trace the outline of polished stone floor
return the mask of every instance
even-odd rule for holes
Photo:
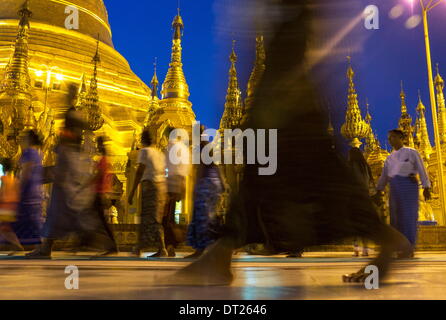
[[[180,253],[177,258],[154,259],[138,259],[125,254],[114,257],[91,260],[87,253],[73,255],[63,252],[57,252],[52,260],[39,260],[29,261],[20,256],[10,257],[0,254],[0,299],[135,299],[220,300],[305,299],[446,299],[446,252],[417,253],[415,259],[395,261],[390,278],[376,290],[366,290],[363,284],[343,283],[341,279],[342,274],[355,271],[367,262],[366,258],[353,258],[349,252],[342,253],[314,252],[306,253],[302,259],[288,259],[283,256],[262,257],[241,254],[234,256],[233,269],[235,280],[231,286],[219,287],[185,287],[159,285],[158,280],[167,277],[188,263],[182,256],[187,253]],[[79,271],[79,290],[69,290],[65,289],[65,267],[75,265]]]

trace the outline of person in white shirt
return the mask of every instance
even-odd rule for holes
[[[165,156],[153,143],[148,128],[142,132],[141,141],[143,147],[139,152],[137,161],[138,165],[133,185],[130,192],[128,200],[129,204],[133,203],[134,195],[140,182],[142,187],[141,202],[141,217],[139,237],[137,254],[140,255],[143,250],[156,246],[160,249],[150,257],[166,257],[168,254],[165,245],[162,221],[164,214],[166,194],[165,167]]]
[[[176,203],[184,199],[186,186],[186,177],[190,175],[191,169],[190,149],[182,142],[180,135],[175,139],[170,140],[166,152],[167,175],[167,186],[168,190],[167,201],[164,218],[163,219],[163,226],[165,234],[165,242],[169,257],[176,257],[175,249],[178,244],[174,229],[175,225],[175,211]]]
[[[416,241],[419,200],[419,188],[417,175],[419,175],[424,192],[424,198],[428,201],[431,197],[430,190],[431,184],[429,180],[427,172],[420,154],[415,149],[406,147],[403,145],[404,133],[400,130],[397,129],[389,131],[388,139],[394,150],[386,159],[382,173],[377,185],[378,196],[382,198],[386,185],[390,184],[390,205],[391,225],[403,234],[409,241],[414,249]],[[413,258],[413,250],[409,255]]]

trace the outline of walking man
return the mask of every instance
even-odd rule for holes
[[[191,169],[191,162],[189,149],[183,142],[180,135],[175,139],[170,139],[169,145],[167,149],[166,160],[168,172],[167,182],[168,192],[168,197],[165,214],[163,218],[163,225],[165,232],[165,240],[169,258],[170,257],[176,257],[175,248],[179,245],[174,232],[175,222],[175,212],[176,202],[183,200],[185,195],[186,183],[186,177],[189,176]]]
[[[423,195],[426,200],[430,200],[431,196],[430,191],[431,184],[428,178],[428,174],[419,152],[412,148],[405,147],[403,143],[404,133],[400,130],[389,130],[388,139],[394,150],[385,161],[384,167],[380,178],[378,182],[377,189],[380,197],[383,196],[386,185],[390,184],[390,205],[391,225],[403,234],[408,239],[412,246],[412,251],[409,257],[413,257],[413,251],[416,241],[419,203],[419,188],[417,174],[420,176],[422,187],[425,189]]]

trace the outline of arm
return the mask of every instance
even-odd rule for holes
[[[385,188],[388,182],[388,164],[387,160],[386,160],[380,177],[378,181],[377,187],[377,191],[380,192],[384,191]]]
[[[424,190],[423,194],[425,201],[427,201],[431,199],[431,193],[430,191],[431,185],[427,172],[426,167],[425,167],[422,159],[418,152],[415,152],[415,163],[416,169],[420,177]]]
[[[422,184],[423,188],[426,189],[431,187],[431,184],[429,180],[428,174],[422,159],[419,154],[418,152],[414,152],[415,162],[415,166],[418,174],[419,174]]]
[[[129,194],[128,202],[131,206],[133,202],[133,198],[139,184],[143,175],[145,169],[145,165],[143,164],[139,164],[137,169],[136,172],[134,182]]]

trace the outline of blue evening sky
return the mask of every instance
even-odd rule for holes
[[[362,25],[358,26],[363,42],[362,49],[351,53],[356,74],[355,81],[360,104],[365,114],[365,99],[368,98],[373,119],[373,126],[384,146],[387,131],[397,126],[400,113],[400,81],[404,79],[404,83],[409,111],[415,120],[419,88],[427,111],[428,126],[433,140],[422,23],[412,29],[406,29],[405,22],[412,14],[407,0],[356,0],[360,3],[358,10],[374,3],[380,10],[380,30],[366,30]],[[183,44],[183,56],[184,70],[191,94],[190,98],[198,120],[213,128],[218,128],[223,110],[229,64],[228,58],[231,48],[231,39],[234,38],[243,44],[239,52],[240,60],[250,63],[254,58],[254,35],[238,34],[228,24],[232,21],[222,21],[221,9],[223,4],[237,2],[230,0],[181,0],[181,12],[185,25]],[[177,0],[156,1],[152,0],[105,0],[113,33],[113,41],[116,48],[129,62],[133,71],[145,82],[149,83],[153,74],[153,58],[158,57],[158,78],[163,82],[170,59],[172,31],[171,24],[177,10]],[[430,24],[432,59],[435,70],[435,63],[440,62],[440,71],[446,79],[446,43],[444,39],[446,28],[446,2],[433,10],[430,14]],[[335,67],[335,73],[326,81],[333,81],[339,88],[339,105],[336,110],[341,111],[345,109],[347,92],[346,63],[344,62]],[[240,89],[245,90],[250,68],[246,62],[243,69],[239,70]],[[389,12],[398,3],[405,4],[403,13],[398,19],[389,19]],[[340,115],[335,121],[335,126],[338,131],[344,112],[336,112]],[[421,12],[417,0],[413,9],[414,14]]]

